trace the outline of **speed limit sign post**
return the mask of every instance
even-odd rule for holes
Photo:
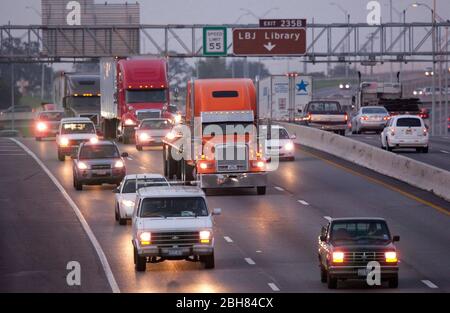
[[[203,56],[227,56],[227,27],[203,27]]]

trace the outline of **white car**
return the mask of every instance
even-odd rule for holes
[[[79,147],[81,143],[89,141],[92,143],[98,142],[98,138],[95,126],[93,122],[88,118],[81,118],[65,118],[61,119],[58,133],[56,138],[58,159],[60,161],[64,161],[66,156],[73,156],[77,154]]]
[[[129,175],[125,176],[118,188],[114,190],[115,196],[115,218],[117,222],[121,225],[126,225],[127,220],[131,219],[133,211],[135,205],[136,195],[136,190],[144,187],[151,186],[155,187],[160,186],[167,186],[169,185],[165,177],[159,174],[153,174],[139,174]]]
[[[379,106],[366,106],[360,108],[352,119],[351,126],[351,130],[353,134],[360,134],[365,131],[374,131],[380,133],[384,128],[386,124],[390,117],[389,113],[385,107]]]
[[[271,128],[272,131],[270,135],[268,133],[268,129],[266,125],[262,125],[262,132],[266,139],[265,144],[265,155],[267,158],[276,157],[278,156],[281,159],[286,159],[291,161],[295,160],[295,146],[294,141],[297,137],[294,135],[290,135],[287,130],[283,127],[278,125],[272,125]]]
[[[135,130],[135,135],[136,149],[141,152],[144,146],[162,145],[162,141],[171,131],[173,127],[173,124],[171,120],[163,118],[150,118],[142,120],[140,124]]]
[[[209,213],[204,192],[198,187],[173,185],[169,187],[151,187],[139,189],[137,193],[136,202],[132,218],[132,242],[134,250],[134,262],[136,271],[146,271],[146,263],[158,263],[165,260],[180,260],[199,261],[205,264],[205,268],[215,268],[214,249],[213,215],[220,215],[221,209],[215,209]]]
[[[395,148],[415,148],[417,152],[428,153],[429,136],[427,128],[422,118],[414,115],[400,115],[391,118],[381,134],[381,142],[382,148],[391,151]]]

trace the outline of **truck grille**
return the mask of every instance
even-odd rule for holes
[[[111,169],[111,165],[109,164],[95,164],[97,165],[92,165],[91,168],[93,170]]]
[[[146,111],[144,112],[137,112],[137,117],[139,121],[141,121],[148,118],[160,118],[161,116],[161,111]]]
[[[199,243],[199,232],[161,232],[157,233],[151,233],[152,244],[156,245],[160,247],[171,247],[175,246],[182,247],[189,247],[195,244]]]
[[[376,252],[371,251],[367,252],[345,252],[344,255],[344,261],[343,265],[366,265],[368,262],[373,261],[378,261],[380,264],[385,263],[385,256],[384,252]]]
[[[244,172],[248,170],[248,150],[246,145],[219,145],[215,147],[215,157],[217,161],[217,172]],[[227,157],[227,150],[229,155]]]

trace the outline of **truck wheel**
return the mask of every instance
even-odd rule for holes
[[[127,224],[127,220],[122,218],[119,216],[119,220],[117,221],[119,221],[119,225],[126,225]]]
[[[136,145],[136,150],[138,151],[142,151],[143,149],[144,148],[140,145]]]
[[[134,250],[134,254],[135,270],[139,272],[144,272],[146,269],[146,264],[147,262],[146,257],[139,256],[137,253],[137,249],[135,247]]]
[[[422,149],[423,154],[424,153],[428,153],[429,149],[428,146]]]
[[[331,273],[327,273],[327,285],[328,289],[336,289],[337,287],[337,278],[334,278],[334,277],[329,274]]]
[[[320,268],[320,279],[322,283],[326,283],[327,281],[327,272],[325,268],[321,265]]]
[[[388,280],[389,289],[390,288],[398,288],[398,274]]]
[[[392,149],[389,145],[388,139],[386,137],[386,150],[389,151],[393,151],[393,147]]]
[[[258,186],[257,189],[257,194],[260,195],[265,195],[266,193],[266,186]]]
[[[58,160],[63,162],[64,160],[65,162],[65,156],[58,148]]]
[[[77,178],[74,175],[73,181],[74,187],[77,191],[81,191],[83,189],[83,185],[79,182]]]
[[[212,254],[208,255],[202,257],[204,264],[205,268],[208,269],[213,269],[215,267],[215,263],[214,252]]]

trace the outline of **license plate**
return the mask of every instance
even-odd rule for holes
[[[367,269],[365,268],[361,269],[358,269],[358,276],[367,276]]]
[[[108,172],[105,170],[97,170],[94,172],[96,175],[103,176],[107,175]]]
[[[409,135],[412,134],[412,130],[409,129],[404,132]]]
[[[228,170],[237,170],[238,169],[237,165],[228,165]]]
[[[169,250],[168,251],[168,255],[171,256],[181,256],[183,252],[181,251],[183,250],[177,249],[171,249]]]

